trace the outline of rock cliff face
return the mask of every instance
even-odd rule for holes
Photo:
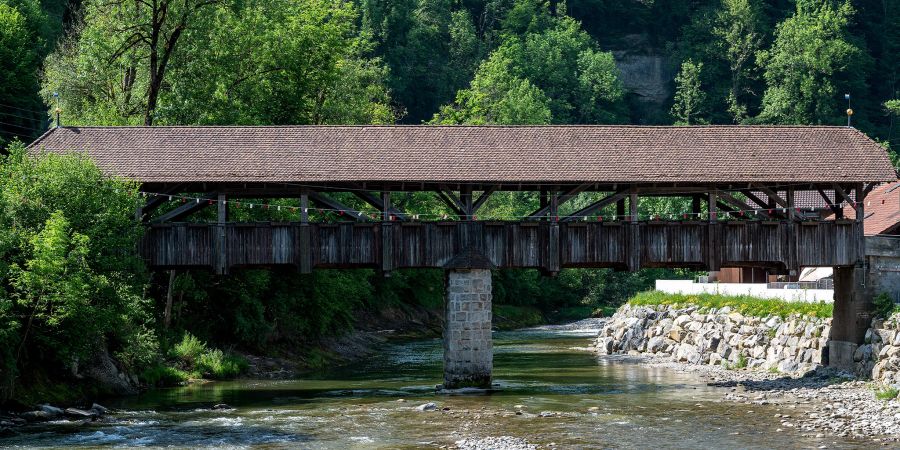
[[[823,357],[826,353],[831,320],[804,316],[792,316],[785,319],[776,316],[763,318],[744,316],[727,308],[700,311],[697,307],[649,306],[623,305],[600,331],[597,341],[598,351],[602,354],[626,353],[656,355],[691,364],[704,364],[756,368],[796,375],[803,374],[824,363]],[[866,334],[866,343],[857,349],[854,359],[857,363],[856,376],[870,378],[882,384],[900,385],[900,313],[886,321],[876,320]]]
[[[663,49],[654,48],[648,44],[648,36],[640,34],[626,35],[611,49],[620,75],[620,79],[626,91],[634,95],[635,101],[636,113],[647,122],[654,122],[662,118],[667,118],[669,102],[673,93],[674,67]]]

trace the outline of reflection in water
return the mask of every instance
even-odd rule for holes
[[[20,436],[0,440],[0,446],[52,446],[79,447],[114,446],[172,446],[344,448],[407,448],[440,447],[464,438],[508,435],[522,437],[535,444],[580,448],[805,448],[822,446],[863,447],[854,441],[802,437],[797,430],[772,433],[779,424],[774,408],[720,402],[722,392],[687,374],[643,366],[628,358],[600,357],[573,348],[586,346],[592,334],[545,330],[495,333],[495,382],[500,390],[489,395],[437,395],[434,388],[441,379],[441,341],[429,340],[390,346],[379,355],[358,364],[315,374],[300,380],[278,381],[247,380],[204,384],[151,392],[110,405],[121,411],[101,422],[82,424],[63,421],[26,428]],[[421,412],[414,407],[432,401],[445,410]],[[233,409],[213,410],[213,404],[229,404]]]

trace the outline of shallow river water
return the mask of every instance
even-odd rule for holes
[[[355,365],[288,381],[245,380],[204,384],[157,391],[107,404],[117,411],[101,421],[84,424],[57,422],[21,429],[20,436],[0,440],[0,446],[57,447],[138,446],[296,448],[324,449],[385,448],[438,448],[466,438],[513,436],[544,447],[573,448],[810,448],[864,448],[863,443],[845,439],[802,437],[799,430],[774,431],[781,426],[774,407],[721,402],[723,388],[709,388],[701,378],[667,369],[647,367],[627,358],[599,357],[577,348],[588,346],[594,333],[551,329],[495,333],[495,382],[499,390],[489,395],[441,395],[434,391],[441,378],[441,342],[437,339],[388,346],[376,356]],[[416,406],[429,402],[437,403],[438,411],[417,411]],[[215,411],[211,406],[224,403],[232,408]]]

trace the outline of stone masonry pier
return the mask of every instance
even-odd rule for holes
[[[449,271],[447,277],[446,319],[443,338],[444,344],[444,388],[451,389],[467,387],[491,388],[493,362],[491,329],[492,317],[492,288],[491,271],[487,269],[455,269]]]

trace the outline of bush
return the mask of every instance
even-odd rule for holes
[[[168,366],[161,364],[157,364],[146,369],[139,374],[139,379],[144,383],[150,386],[159,387],[175,386],[187,381],[192,378],[200,378],[192,374],[174,367]]]
[[[196,365],[196,369],[203,374],[213,379],[227,379],[236,377],[248,369],[248,363],[244,358],[236,355],[227,355],[219,349],[214,349],[201,354]]]
[[[832,317],[834,305],[822,302],[815,303],[807,302],[792,302],[775,299],[765,299],[748,296],[729,296],[714,294],[672,294],[655,291],[647,291],[635,295],[627,303],[638,306],[673,305],[690,305],[697,306],[703,309],[720,309],[727,306],[744,315],[758,317],[779,316],[783,318],[793,314],[824,318]]]
[[[873,299],[875,316],[887,319],[894,313],[900,311],[900,305],[896,304],[890,296],[886,293],[881,293]]]
[[[171,352],[173,357],[179,360],[184,364],[188,366],[192,366],[196,364],[199,358],[207,351],[207,347],[205,343],[189,333],[185,333],[181,341],[173,347]]]
[[[544,318],[539,310],[533,307],[506,305],[495,305],[491,308],[494,319],[494,323],[498,328],[505,329],[514,329],[538,325],[544,323]]]

